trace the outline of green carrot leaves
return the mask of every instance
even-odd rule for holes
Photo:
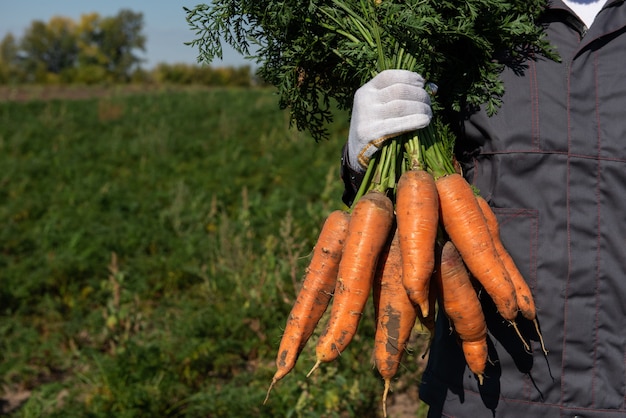
[[[467,107],[483,105],[492,113],[497,110],[503,90],[498,76],[504,65],[517,65],[530,56],[541,54],[554,58],[554,54],[543,37],[542,28],[535,23],[545,7],[546,0],[467,0],[463,1],[417,0],[215,0],[186,10],[188,23],[197,37],[188,44],[199,49],[199,60],[209,62],[222,56],[224,43],[257,62],[259,75],[267,82],[277,87],[282,108],[289,108],[292,121],[300,130],[309,130],[317,141],[326,135],[325,125],[332,120],[329,103],[334,100],[344,109],[350,109],[355,90],[383,69],[398,68],[415,71],[441,86],[434,107],[457,111]]]
[[[539,25],[535,23],[546,6],[547,0],[360,0],[213,0],[211,4],[186,10],[189,23],[198,37],[188,44],[199,48],[199,59],[209,62],[222,55],[222,41],[259,63],[258,75],[278,89],[280,108],[289,109],[291,120],[300,130],[308,130],[317,141],[326,137],[326,125],[332,121],[331,102],[350,110],[355,90],[385,69],[402,69],[420,73],[425,79],[438,84],[438,93],[431,98],[435,117],[430,127],[388,141],[372,160],[357,198],[373,188],[394,195],[396,182],[403,170],[425,169],[436,178],[455,172],[453,153],[454,137],[444,116],[483,106],[489,114],[496,113],[504,91],[499,75],[506,65],[523,72],[526,61],[540,55],[556,58]]]

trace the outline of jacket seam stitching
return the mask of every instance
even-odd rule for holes
[[[591,390],[591,403],[595,408],[596,402],[597,378],[598,347],[599,331],[599,303],[600,281],[600,269],[601,227],[601,206],[600,202],[601,198],[600,186],[601,182],[602,167],[601,160],[598,159],[596,177],[596,187],[595,194],[597,215],[596,226],[597,230],[596,243],[596,266],[595,289],[595,309],[596,309],[594,321],[594,345]],[[601,155],[602,145],[602,138],[600,118],[600,109],[598,67],[598,53],[595,51],[593,63],[595,94],[595,115],[596,121],[597,151],[598,157]]]
[[[612,162],[617,162],[621,163],[626,162],[626,158],[619,158],[602,156],[598,154],[596,155],[590,155],[574,153],[570,153],[566,151],[549,151],[543,150],[521,149],[511,149],[504,151],[484,151],[479,154],[482,156],[496,155],[519,154],[528,154],[559,155],[566,156],[570,158],[574,158],[583,159],[603,161]]]
[[[534,148],[540,149],[540,120],[538,86],[537,74],[536,69],[536,65],[532,60],[530,63],[529,79],[530,87],[531,109],[531,143]]]
[[[572,257],[571,238],[571,223],[570,225],[571,213],[570,203],[571,193],[570,185],[571,177],[571,140],[571,115],[570,111],[571,101],[571,79],[570,75],[571,67],[566,65],[566,90],[567,146],[566,181],[566,218],[567,256],[567,271],[565,281],[565,289],[563,309],[563,327],[561,368],[560,375],[561,382],[560,387],[560,405],[563,405],[565,396],[566,385],[565,384],[567,378],[565,374],[568,351],[567,341],[568,329],[568,316],[570,283],[572,266],[571,261]]]

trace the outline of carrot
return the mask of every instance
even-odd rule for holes
[[[511,279],[516,291],[516,298],[519,309],[523,317],[534,323],[536,331],[539,337],[542,350],[547,354],[542,335],[539,329],[536,313],[536,306],[530,288],[513,259],[502,243],[500,236],[500,230],[498,221],[492,209],[485,199],[481,196],[476,196],[479,205],[484,216],[498,255],[502,261]]]
[[[437,179],[436,184],[439,196],[440,208],[440,215],[445,231],[460,253],[465,264],[472,274],[481,284],[492,298],[501,316],[514,324],[518,309],[515,294],[515,289],[507,272],[497,254],[484,217],[477,202],[473,191],[465,179],[459,174],[451,174]]]
[[[325,221],[318,238],[300,290],[290,313],[279,347],[276,362],[277,370],[273,377],[264,402],[268,399],[271,390],[275,384],[293,369],[298,357],[322,316],[326,310],[333,293],[337,279],[338,269],[348,228],[350,218],[348,212],[337,210],[330,213]]]
[[[437,282],[446,316],[450,319],[455,330],[461,341],[462,348],[467,364],[471,371],[477,375],[480,384],[482,384],[488,353],[486,338],[487,328],[482,308],[474,288],[471,283],[469,275],[461,257],[455,246],[451,241],[447,241],[443,247],[441,257],[440,268],[436,274]]]
[[[400,246],[402,254],[403,270],[403,284],[412,302],[419,306],[423,317],[429,317],[429,286],[435,263],[434,254],[435,240],[437,236],[439,216],[439,207],[437,190],[432,175],[423,170],[410,170],[402,174],[397,184],[396,203],[396,213]]]
[[[307,376],[317,369],[322,362],[329,362],[335,359],[347,346],[355,334],[372,287],[377,261],[389,235],[394,218],[393,205],[390,199],[380,192],[370,191],[358,200],[352,211],[343,253],[340,263],[338,277],[328,324],[319,339],[316,348],[317,361]]]
[[[410,300],[403,286],[402,279],[402,261],[397,230],[393,230],[390,241],[379,259],[373,290],[374,302],[376,317],[376,329],[375,334],[374,357],[375,364],[385,383],[382,402],[383,406],[383,416],[387,417],[386,402],[391,380],[397,373],[399,366],[417,317],[417,308]]]
[[[424,317],[418,310],[418,319],[420,324],[430,333],[429,340],[427,347],[425,351],[422,355],[424,359],[430,350],[430,346],[433,340],[435,331],[436,311],[436,303],[439,293],[438,288],[437,281],[431,277],[431,282],[429,286],[429,313],[427,317]],[[433,272],[433,276],[437,273],[435,272],[437,271]]]

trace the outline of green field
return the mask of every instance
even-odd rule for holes
[[[370,362],[373,343],[373,310],[370,305],[354,342],[338,361],[324,366],[308,379],[304,376],[314,362],[314,338],[303,353],[295,370],[276,386],[266,406],[262,404],[272,376],[277,345],[321,224],[330,210],[341,208],[340,149],[347,135],[347,115],[338,112],[329,141],[318,143],[289,127],[287,114],[277,108],[277,97],[269,90],[210,90],[118,95],[79,100],[40,100],[0,103],[0,414],[15,417],[280,417],[380,417],[382,382]],[[413,342],[388,403],[392,416],[418,416],[423,413],[415,392],[422,365],[423,337]]]

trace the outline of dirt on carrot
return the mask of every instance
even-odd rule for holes
[[[377,261],[390,233],[394,218],[393,205],[390,199],[382,193],[370,191],[357,202],[352,211],[348,231],[340,264],[329,321],[318,342],[316,348],[317,361],[309,375],[323,362],[329,362],[337,358],[350,342],[355,334],[372,287]]]
[[[290,313],[279,347],[276,362],[277,370],[268,389],[264,403],[267,402],[270,392],[276,383],[293,369],[299,355],[314,331],[320,319],[326,310],[333,294],[337,279],[338,270],[348,229],[350,217],[348,213],[337,209],[329,215],[324,223],[316,244],[300,290]]]
[[[515,321],[518,310],[514,287],[508,273],[498,256],[485,219],[476,199],[473,191],[465,179],[460,174],[451,174],[437,179],[436,184],[439,195],[441,220],[446,232],[460,253],[465,264],[472,274],[481,284],[497,306],[498,311],[503,318],[511,322]]]
[[[460,339],[464,355],[469,368],[477,377],[482,385],[488,354],[486,338],[487,334],[487,328],[483,311],[474,288],[471,283],[469,274],[458,251],[452,241],[447,241],[441,251],[441,258],[440,267],[436,275],[444,312],[451,322],[455,331]]]
[[[398,226],[399,243],[402,254],[403,274],[403,284],[414,304],[420,306],[422,317],[428,317],[430,308],[428,293],[431,278],[435,265],[434,248],[437,235],[439,218],[439,206],[438,195],[433,176],[423,170],[409,170],[402,174],[397,184],[396,201],[396,214]]]
[[[383,406],[383,416],[387,417],[387,397],[390,389],[391,381],[398,371],[400,363],[415,324],[418,309],[410,300],[402,284],[402,258],[397,230],[394,230],[388,244],[380,257],[373,287],[373,295],[375,310],[376,325],[374,349],[374,359],[376,367],[385,382],[382,402]]]
[[[500,228],[496,216],[488,202],[481,196],[477,196],[476,198],[487,223],[488,228],[492,236],[496,251],[509,275],[515,288],[517,305],[523,317],[534,323],[537,335],[539,339],[543,352],[547,354],[542,335],[538,325],[535,302],[531,290],[512,257],[506,249],[503,244],[500,237]],[[527,349],[530,350],[530,346],[524,341]]]

